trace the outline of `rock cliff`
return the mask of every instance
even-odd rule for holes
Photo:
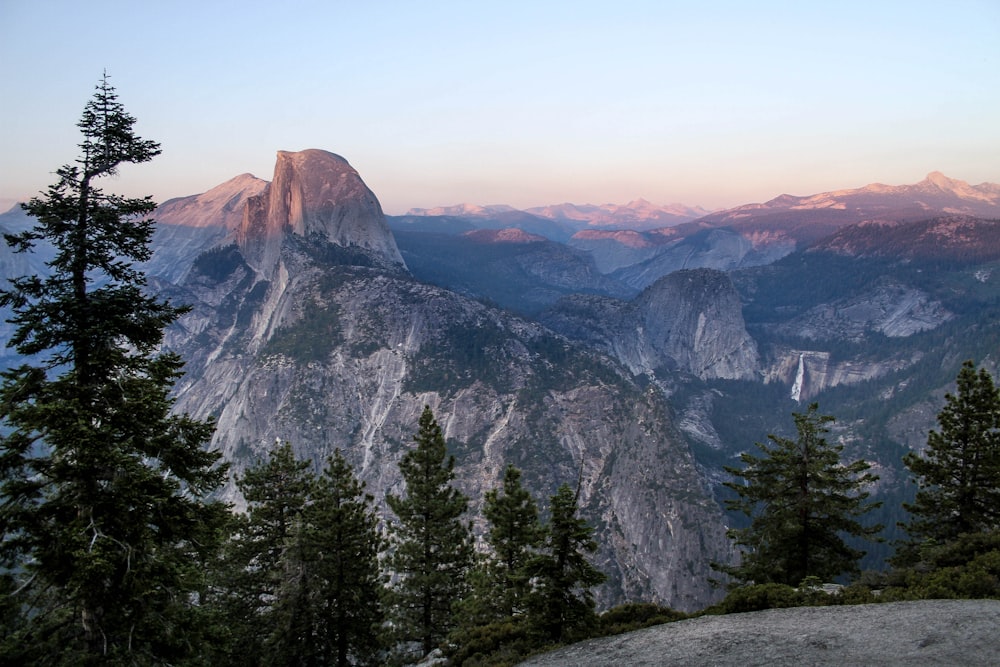
[[[262,276],[270,277],[278,261],[282,242],[291,235],[307,238],[318,238],[341,247],[358,248],[368,252],[382,265],[401,268],[404,264],[377,199],[346,160],[332,153],[315,149],[296,152],[278,151],[273,180],[260,194],[249,198],[235,239],[247,263]]]
[[[660,279],[630,302],[601,297],[579,295],[567,298],[542,315],[542,322],[564,335],[596,347],[617,358],[636,375],[677,370],[704,379],[749,379],[754,377],[759,364],[758,348],[744,326],[738,294],[726,274],[711,269],[696,269],[675,272]]]

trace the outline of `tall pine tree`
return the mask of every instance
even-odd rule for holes
[[[964,534],[992,531],[1000,527],[1000,393],[986,369],[976,370],[972,361],[965,361],[957,377],[957,394],[947,394],[945,406],[938,415],[939,431],[930,431],[926,449],[922,454],[911,452],[904,457],[904,464],[914,474],[918,487],[914,502],[904,506],[914,516],[906,528],[912,538],[949,542]]]
[[[490,597],[500,617],[516,617],[525,613],[530,586],[530,577],[527,567],[544,538],[544,532],[538,516],[537,506],[532,496],[521,484],[521,471],[509,464],[505,471],[501,489],[492,489],[485,494],[484,514],[489,524],[486,539],[492,552],[487,561],[487,571],[490,584]]]
[[[423,656],[435,649],[449,633],[455,622],[453,604],[466,594],[466,573],[472,562],[471,526],[461,520],[468,507],[468,499],[452,485],[454,478],[454,457],[447,455],[445,440],[430,408],[425,407],[419,421],[419,429],[414,438],[416,447],[405,454],[400,463],[400,470],[406,486],[406,496],[387,495],[387,503],[398,519],[391,527],[392,533],[390,567],[397,578],[389,593],[389,614],[401,644],[418,643]]]
[[[589,562],[588,556],[598,549],[593,537],[593,528],[578,516],[578,494],[565,482],[551,498],[550,518],[545,528],[543,545],[540,553],[534,556],[528,566],[534,582],[534,589],[529,600],[529,620],[533,628],[548,640],[559,642],[571,639],[574,632],[586,629],[595,619],[595,604],[591,588],[605,581],[606,576]]]
[[[752,519],[748,527],[728,531],[742,551],[742,562],[736,567],[716,566],[744,583],[781,583],[797,587],[807,576],[828,580],[841,574],[856,572],[863,553],[847,544],[846,536],[872,538],[881,530],[881,526],[864,526],[858,519],[878,504],[865,502],[869,495],[863,488],[878,479],[863,459],[845,465],[841,463],[842,445],[829,443],[824,436],[833,417],[818,414],[818,404],[809,405],[807,412],[793,414],[798,436],[796,440],[769,435],[772,447],[757,443],[764,455],[759,458],[746,452],[741,455],[745,468],[725,468],[741,480],[725,483],[738,495],[737,499],[725,501],[728,509],[740,511]]]
[[[273,627],[272,607],[284,580],[284,561],[295,537],[314,482],[309,462],[297,460],[290,443],[286,441],[271,451],[267,460],[250,468],[236,482],[247,503],[247,513],[234,517],[233,536],[226,546],[224,563],[217,581],[217,595],[214,603],[223,613],[232,638],[230,665],[258,665],[264,658],[264,642],[269,634],[262,629]]]
[[[46,275],[16,278],[0,294],[0,305],[11,307],[14,332],[8,344],[29,359],[23,365],[3,373],[0,407],[4,430],[0,455],[0,525],[5,536],[0,551],[4,566],[17,573],[19,583],[6,600],[23,612],[2,646],[8,664],[166,664],[200,653],[202,624],[192,598],[204,587],[202,563],[218,545],[226,508],[203,499],[220,484],[225,471],[215,465],[219,455],[204,450],[214,425],[171,413],[170,391],[183,366],[177,355],[159,352],[164,328],[185,311],[146,294],[145,278],[132,264],[149,259],[155,203],[149,198],[132,199],[104,192],[98,185],[125,164],[147,162],[160,153],[159,145],[134,134],[135,119],[126,112],[105,74],[77,124],[84,136],[76,163],[57,170],[58,182],[22,207],[38,221],[31,230],[5,238],[17,252],[32,252],[41,243],[55,248]]]
[[[278,591],[271,643],[271,664],[324,665],[374,665],[379,663],[382,585],[379,562],[380,540],[372,496],[364,492],[364,484],[358,480],[338,449],[330,458],[326,468],[313,487],[311,498],[282,564],[282,570],[290,576]]]
[[[490,549],[479,556],[469,575],[469,589],[465,598],[458,603],[458,627],[451,640],[471,655],[477,651],[497,649],[503,642],[523,635],[531,587],[531,575],[527,567],[536,555],[544,536],[543,528],[539,520],[537,506],[531,495],[521,484],[521,471],[512,465],[507,465],[501,487],[492,489],[485,494],[483,514],[489,524],[484,538]]]

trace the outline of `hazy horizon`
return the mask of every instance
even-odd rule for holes
[[[623,204],[635,199],[713,209],[879,183],[914,184],[934,170],[974,185],[1000,180],[1000,3],[962,0],[946,6],[929,2],[735,2],[509,3],[486,7],[455,2],[320,3],[195,2],[147,3],[0,0],[5,39],[0,42],[0,68],[8,99],[0,111],[0,205],[33,196],[53,182],[55,169],[75,159],[79,137],[75,123],[105,68],[143,137],[161,142],[164,153],[150,164],[124,169],[113,189],[129,195],[151,194],[158,201],[200,193],[244,172],[270,181],[276,151],[319,148],[342,155],[355,167],[389,214],[465,203],[526,208],[562,203]]]

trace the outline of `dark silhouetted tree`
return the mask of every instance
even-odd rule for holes
[[[397,578],[388,595],[388,611],[399,643],[417,642],[425,655],[437,647],[453,628],[455,621],[453,604],[464,597],[467,588],[466,575],[472,563],[471,527],[461,519],[468,506],[468,499],[452,485],[454,478],[454,457],[447,455],[445,440],[430,408],[425,407],[419,421],[419,429],[414,438],[416,447],[405,454],[399,465],[406,488],[406,496],[387,495],[387,503],[399,520],[391,524],[391,549],[390,568]]]
[[[158,144],[135,135],[134,123],[104,75],[78,124],[83,137],[77,162],[57,170],[58,182],[23,208],[38,221],[31,230],[5,237],[16,252],[34,252],[39,245],[53,247],[47,275],[15,278],[0,294],[0,305],[11,308],[14,332],[8,344],[28,359],[22,366],[3,372],[0,411],[4,432],[0,457],[0,523],[4,537],[0,552],[4,566],[17,575],[18,587],[9,593],[20,610],[18,627],[7,633],[2,647],[6,664],[135,665],[175,663],[202,653],[205,624],[195,601],[204,588],[205,564],[217,549],[228,510],[205,499],[225,477],[216,453],[204,451],[214,424],[172,414],[171,389],[183,368],[179,356],[159,351],[164,329],[185,311],[146,294],[145,277],[133,265],[149,258],[155,203],[149,198],[131,199],[103,192],[99,181],[118,173],[120,164],[145,163],[160,153]]]
[[[501,487],[488,490],[484,499],[484,517],[489,521],[485,539],[490,548],[488,552],[479,556],[469,575],[469,588],[465,598],[458,602],[457,628],[451,636],[451,643],[461,647],[453,657],[460,658],[465,654],[498,650],[505,642],[516,641],[526,636],[527,627],[525,622],[531,585],[531,576],[528,566],[540,546],[544,534],[534,499],[521,484],[521,471],[512,465],[507,465]]]
[[[1000,527],[1000,393],[986,369],[976,370],[972,361],[966,361],[957,376],[957,394],[946,394],[946,404],[938,415],[939,431],[930,431],[926,449],[923,453],[910,452],[904,458],[904,464],[913,473],[918,489],[913,503],[903,506],[913,515],[905,530],[915,539],[931,539],[938,542],[949,542],[964,534],[993,531]]]
[[[734,567],[716,566],[743,583],[778,583],[797,586],[809,576],[827,580],[845,573],[856,573],[863,552],[852,547],[845,541],[848,536],[874,538],[882,526],[864,526],[859,519],[878,504],[865,502],[870,495],[864,488],[877,480],[863,459],[845,465],[841,461],[842,445],[829,443],[825,437],[833,417],[818,414],[818,405],[813,403],[806,412],[793,414],[798,436],[796,440],[769,435],[772,446],[756,443],[764,455],[759,457],[746,452],[740,456],[746,467],[739,469],[726,467],[727,472],[741,479],[726,483],[739,497],[725,502],[728,509],[742,512],[752,519],[749,527],[729,530],[729,535],[741,549],[742,562]]]
[[[512,465],[507,466],[500,489],[492,489],[485,494],[484,515],[489,524],[485,539],[492,549],[486,564],[493,602],[501,617],[514,617],[525,613],[527,600],[530,589],[530,577],[527,566],[544,537],[543,528],[539,520],[537,506],[532,496],[521,484],[521,471]]]
[[[534,556],[528,566],[534,585],[529,601],[529,622],[534,629],[551,641],[564,641],[573,637],[573,632],[584,630],[596,620],[594,599],[591,589],[604,581],[607,577],[589,562],[588,555],[596,552],[597,544],[593,539],[593,529],[578,515],[578,494],[567,484],[562,484],[551,498],[550,518],[545,528],[544,539],[540,553]]]
[[[272,616],[274,602],[284,581],[284,563],[288,550],[294,548],[293,542],[314,481],[309,462],[297,460],[290,443],[284,442],[271,451],[267,460],[247,469],[236,482],[247,504],[247,512],[234,517],[233,536],[225,549],[225,558],[218,577],[215,604],[221,609],[231,634],[230,665],[259,665],[265,657],[264,644],[274,623]]]
[[[338,449],[330,458],[322,476],[318,478],[282,563],[285,579],[277,594],[269,648],[270,664],[323,665],[379,665],[382,585],[378,558],[381,544],[372,497],[364,492],[364,484],[357,479]]]

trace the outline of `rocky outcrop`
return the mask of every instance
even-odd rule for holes
[[[702,379],[752,379],[759,365],[757,346],[744,327],[738,293],[725,273],[706,269],[676,272],[659,280],[630,303],[593,296],[574,296],[563,300],[540,318],[546,325],[567,336],[599,348],[618,359],[636,375],[675,370],[694,375]]]
[[[752,377],[758,365],[758,355],[756,344],[746,331],[742,317],[739,297],[732,283],[723,272],[705,269],[675,272],[659,280],[635,300],[642,338],[662,358],[670,358],[681,368],[703,379],[744,379]]]
[[[377,199],[358,174],[342,157],[322,150],[312,149],[298,152],[278,151],[273,180],[260,194],[249,199],[235,239],[247,263],[261,275],[270,278],[277,264],[282,244],[286,238],[292,235],[308,239],[319,239],[338,246],[365,250],[381,265],[388,267],[404,267],[403,262]]]
[[[811,309],[799,316],[774,328],[776,332],[783,335],[823,341],[838,340],[861,341],[874,332],[893,338],[901,338],[936,328],[954,317],[941,303],[920,290],[888,278],[882,278],[860,294],[822,304]]]
[[[779,382],[789,387],[789,397],[798,402],[804,402],[826,389],[844,385],[853,385],[880,377],[911,366],[918,361],[919,357],[904,356],[874,360],[852,359],[837,359],[829,352],[775,347],[773,360],[765,364],[762,372],[764,383]]]
[[[940,665],[994,666],[1000,646],[1000,637],[995,631],[1000,619],[1000,600],[929,600],[864,605],[792,608],[703,617],[660,625],[630,633],[582,642],[531,658],[520,664],[524,667],[603,667],[607,665],[633,665],[684,666],[693,665],[795,667],[803,665],[882,665],[887,666]]]
[[[755,239],[752,234],[743,234],[727,229],[709,229],[688,235],[641,262],[619,269],[612,274],[615,278],[638,289],[646,288],[664,276],[685,269],[709,268],[724,271],[768,264],[792,252],[795,248],[794,242],[779,235],[768,236],[765,240]]]

